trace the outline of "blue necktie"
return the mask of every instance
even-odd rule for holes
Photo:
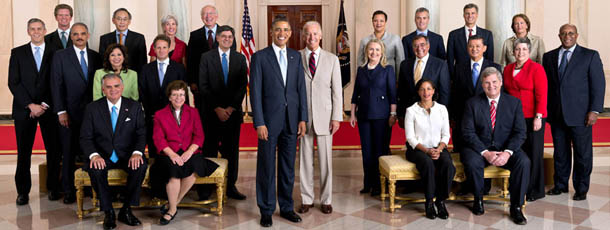
[[[159,67],[158,72],[160,84],[161,87],[163,84],[164,76],[163,67],[165,63],[161,62],[159,62]]]
[[[62,34],[61,38],[61,42],[64,49],[67,45],[67,38],[65,34],[67,33],[64,31],[60,33]]]
[[[80,63],[82,71],[83,71],[84,77],[87,82],[88,79],[88,69],[87,64],[85,58],[85,51],[80,51],[81,59]]]
[[[281,72],[284,82],[284,86],[286,83],[287,67],[287,63],[285,58],[284,56],[285,50],[280,50],[280,64]]]
[[[560,79],[562,79],[565,73],[567,67],[568,59],[567,61],[567,56],[570,51],[569,50],[565,50],[563,53],[561,61],[559,67],[558,72],[559,70],[559,75]]]
[[[226,53],[223,53],[222,55],[222,59],[221,61],[224,78],[224,82],[226,86],[227,85],[228,79],[228,61],[226,57]]]
[[[116,106],[112,106],[111,119],[113,134],[115,130],[118,117],[117,108]],[[118,161],[118,157],[115,150],[113,148],[112,156],[111,154],[110,160],[114,163],[116,163]]]
[[[477,68],[479,65],[479,64],[475,62],[473,65],[472,72],[472,82],[475,89],[477,84],[477,83],[479,76],[479,72]]]
[[[41,60],[40,47],[35,47],[35,51],[36,50],[34,55],[37,68],[38,71],[40,71],[41,64]]]

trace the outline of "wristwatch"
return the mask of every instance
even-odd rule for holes
[[[393,116],[397,116],[397,112],[390,112],[390,115]]]
[[[542,116],[540,115],[536,115],[535,118],[538,119],[542,119]]]

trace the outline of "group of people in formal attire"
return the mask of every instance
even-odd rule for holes
[[[243,121],[242,102],[246,94],[248,67],[247,59],[235,50],[235,32],[232,27],[217,25],[218,11],[210,4],[201,9],[202,28],[193,31],[187,44],[176,37],[178,22],[171,14],[161,19],[163,31],[151,44],[148,64],[144,36],[130,29],[131,13],[121,7],[111,15],[116,30],[100,37],[99,53],[88,47],[89,32],[86,24],[78,22],[70,26],[73,10],[69,5],[58,4],[54,12],[59,29],[47,35],[44,21],[36,18],[28,20],[27,31],[32,41],[12,50],[9,68],[9,87],[14,96],[13,111],[18,149],[16,180],[18,205],[28,204],[31,186],[30,163],[36,127],[40,125],[47,155],[49,201],[62,198],[67,205],[75,201],[74,176],[76,159],[82,161],[100,201],[100,209],[105,212],[104,229],[115,229],[117,218],[111,203],[116,195],[108,186],[108,169],[123,169],[129,174],[123,191],[118,220],[132,226],[141,225],[130,209],[139,204],[142,182],[150,165],[151,196],[169,200],[161,209],[159,224],[166,225],[176,217],[177,206],[194,184],[197,176],[206,177],[219,166],[207,158],[220,155],[228,160],[227,197],[239,200],[247,198],[237,190],[240,128]],[[599,53],[576,44],[578,33],[574,25],[564,24],[558,33],[563,46],[546,53],[541,38],[529,34],[530,22],[525,14],[514,15],[512,26],[515,35],[504,42],[501,65],[493,62],[493,33],[476,25],[479,7],[470,3],[463,8],[465,26],[450,32],[446,51],[442,36],[428,30],[429,11],[420,7],[415,14],[416,31],[401,38],[386,31],[387,13],[375,11],[372,17],[374,33],[361,39],[349,121],[352,127],[358,126],[361,141],[364,177],[361,193],[380,194],[378,158],[388,153],[392,126],[396,123],[406,131],[406,159],[416,164],[425,192],[425,216],[432,219],[450,217],[445,205],[456,169],[447,148],[451,137],[466,171],[468,191],[474,195],[472,212],[476,215],[484,214],[483,196],[488,190],[482,173],[487,165],[510,169],[511,218],[519,225],[528,222],[521,209],[525,201],[534,201],[545,196],[542,160],[545,122],[550,122],[555,146],[555,187],[546,193],[552,196],[567,192],[573,154],[575,200],[586,200],[592,166],[592,128],[603,105],[605,82]],[[279,202],[281,218],[300,223],[299,213],[307,213],[314,205],[314,143],[317,143],[320,174],[320,212],[332,214],[332,138],[343,119],[343,97],[339,59],[336,55],[321,48],[322,29],[318,21],[304,23],[302,34],[307,48],[297,51],[287,47],[293,29],[286,18],[276,18],[271,25],[272,44],[251,56],[249,84],[253,123],[258,139],[256,182],[256,199],[261,215],[260,224],[265,227],[273,226],[272,216]],[[299,147],[301,205],[295,210],[293,196],[297,143]],[[214,189],[207,186],[196,186],[199,199],[206,200]],[[193,92],[195,108],[189,106],[188,92]]]

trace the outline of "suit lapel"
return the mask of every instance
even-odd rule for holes
[[[128,101],[123,98],[122,98],[121,108],[119,108],[119,112],[114,134],[119,132],[121,127],[122,127],[129,112],[128,110],[129,106]]]
[[[268,55],[266,55],[268,59],[268,62],[271,63],[272,68],[274,68],[276,78],[280,81],[281,85],[285,87],[285,86],[279,65],[278,61],[278,57],[275,54],[274,48],[270,46],[267,52],[270,54]],[[288,54],[285,55],[288,56]]]
[[[44,53],[42,57],[42,61],[40,73],[47,70],[46,69],[47,65],[46,65],[49,61],[49,57],[50,59],[53,54],[53,53],[50,48],[52,48],[47,46],[45,49]]]
[[[103,120],[104,127],[106,128],[108,133],[110,133],[110,136],[113,136],[112,125],[110,117],[110,109],[108,106],[107,100],[101,100],[100,102],[99,100],[100,105],[98,107],[99,111],[98,111],[101,116]]]
[[[571,72],[574,68],[574,66],[578,66],[577,62],[581,59],[582,54],[582,50],[580,46],[578,45],[576,45],[576,46],[573,53],[570,58],[568,63],[567,64],[565,72],[563,76],[561,77],[561,81],[563,81],[568,75],[569,77]]]
[[[306,49],[304,49],[299,52],[301,55],[303,68],[305,73],[305,76],[309,77],[309,79],[312,79],[312,77],[308,67],[308,58],[306,57],[307,52]]]
[[[31,45],[31,43],[28,43],[27,49],[25,51],[30,64],[31,64],[31,67],[36,71],[33,71],[37,73],[37,76],[39,73],[37,69],[37,68],[34,55],[32,52]],[[47,50],[46,48],[45,51]],[[42,63],[41,66],[42,68]]]
[[[290,52],[287,47],[286,50],[287,65],[286,76],[286,82],[285,86],[290,84],[289,81],[291,82],[293,79],[289,73],[291,72],[291,69],[298,69],[298,65],[303,64],[301,63],[297,63],[296,61],[295,54],[298,52]]]
[[[431,55],[430,55],[427,62],[426,63],[424,70],[424,71],[422,74],[421,79],[423,79],[434,80],[429,77],[432,76],[432,70],[433,72],[436,68],[436,66],[432,66],[435,64],[433,64],[431,59]],[[417,84],[416,81],[415,84]]]
[[[237,67],[238,68],[240,63],[237,55],[242,55],[231,49],[229,49],[230,55],[229,60],[228,73],[228,77],[226,87],[228,88],[233,79],[232,75],[235,70]],[[236,67],[235,68],[231,68],[234,67]]]
[[[481,103],[480,110],[479,112],[484,116],[484,120],[486,121],[488,129],[491,131],[489,132],[493,134],[493,131],[491,125],[491,121],[490,106],[487,98],[485,95],[481,95],[480,98],[481,98],[480,103]],[[497,116],[498,112],[497,111],[497,105],[496,107],[496,116]],[[497,121],[497,117],[496,117],[496,121]]]
[[[78,55],[74,49],[75,48],[72,48],[69,53],[72,57],[70,58],[73,63],[73,66],[81,76],[81,80],[85,82],[86,85],[87,83],[86,79],[85,81],[85,76],[82,70],[80,66],[79,60],[77,56]],[[88,68],[89,70],[89,67]]]
[[[465,47],[467,46],[467,42],[465,36],[466,36],[464,28],[462,27],[458,32],[458,39],[459,43],[457,44],[462,44],[458,47]]]
[[[224,74],[222,68],[222,64],[220,60],[220,54],[219,54],[217,49],[214,51],[212,51],[212,61],[214,66],[216,66],[220,67],[220,71],[215,71],[216,73],[213,77],[215,81],[216,81],[222,86],[226,86],[224,82]],[[230,72],[231,59],[233,55],[230,52],[229,57],[229,70]]]

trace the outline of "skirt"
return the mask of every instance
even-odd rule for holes
[[[218,167],[216,163],[210,160],[203,157],[203,154],[197,153],[192,155],[190,159],[181,166],[173,163],[170,157],[163,155],[158,158],[160,172],[165,172],[160,174],[161,179],[166,183],[168,182],[170,178],[179,178],[177,179],[185,178],[191,175],[195,172],[199,177],[206,177],[212,174]],[[184,151],[180,150],[177,154],[182,155]]]

